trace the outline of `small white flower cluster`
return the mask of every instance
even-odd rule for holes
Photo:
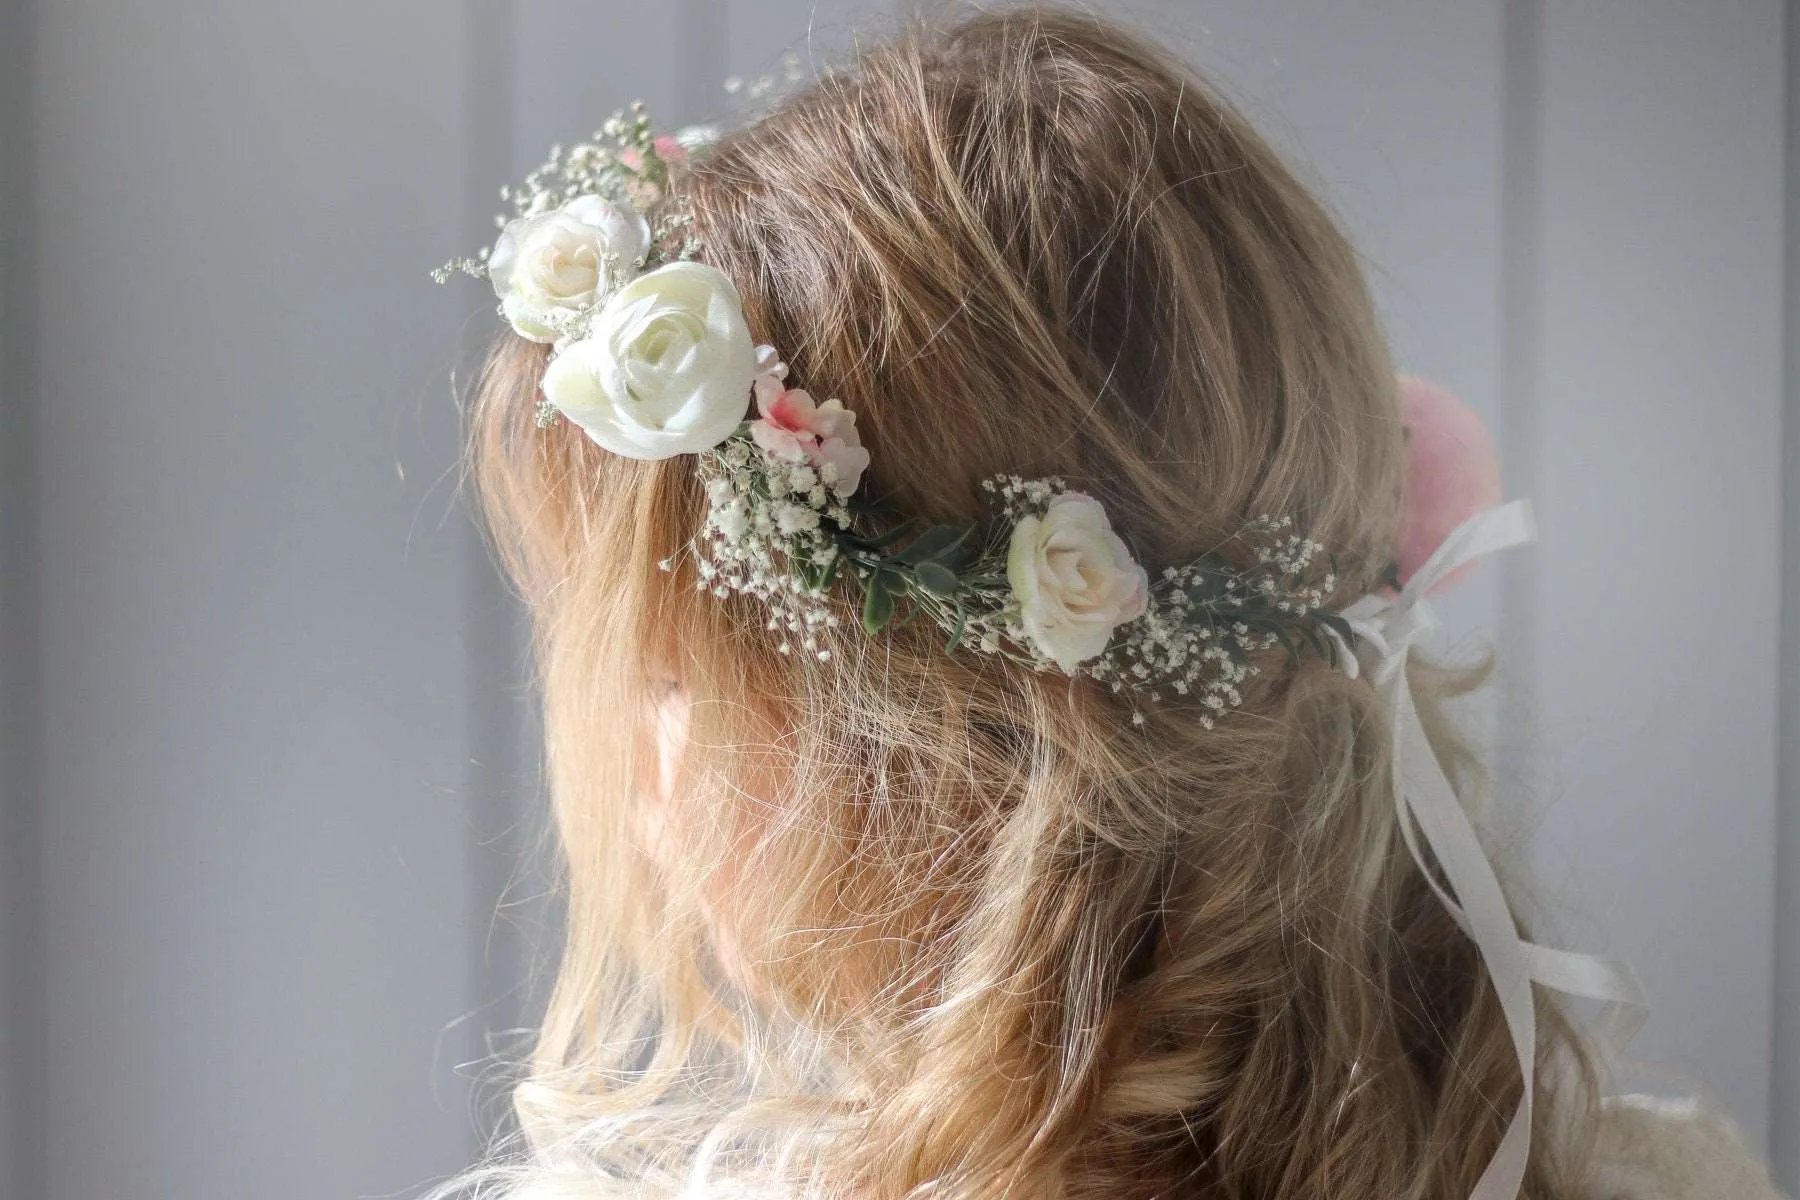
[[[1061,478],[1026,479],[1016,475],[1004,475],[982,480],[981,488],[993,497],[1003,516],[1014,525],[1027,516],[1041,516],[1053,498],[1068,491],[1066,483]]]
[[[1323,544],[1292,532],[1292,518],[1261,517],[1253,521],[1240,536],[1252,546],[1260,570],[1251,577],[1256,590],[1264,595],[1278,612],[1305,616],[1323,607],[1337,585],[1336,573],[1329,570],[1314,582],[1308,582],[1314,560],[1326,550]]]
[[[722,599],[735,592],[760,600],[769,610],[766,628],[779,634],[778,651],[784,654],[800,651],[828,661],[831,650],[820,642],[821,632],[840,623],[825,600],[841,564],[834,531],[849,531],[853,516],[832,486],[838,482],[834,463],[793,463],[770,455],[745,431],[700,456],[700,473],[705,483],[709,509],[696,558],[697,586]]]
[[[753,102],[777,97],[801,82],[805,77],[805,65],[801,55],[791,50],[783,53],[780,60],[781,76],[765,75],[748,79],[734,75],[724,79],[723,90],[729,95],[746,97]]]
[[[932,596],[926,607],[940,628],[957,639],[957,645],[969,647],[986,654],[997,654],[1036,670],[1058,670],[1057,663],[1033,643],[1024,626],[1020,603],[1008,590],[992,595],[988,606],[966,600],[960,613],[954,605],[939,602]]]
[[[680,202],[667,204],[653,229],[639,215],[670,196],[669,167],[717,137],[708,127],[690,127],[670,136],[656,137],[642,101],[633,103],[628,110],[615,113],[587,140],[568,147],[553,145],[546,160],[519,184],[500,187],[499,196],[511,209],[494,217],[500,240],[470,257],[453,259],[432,273],[440,284],[457,272],[492,281],[504,302],[513,283],[505,277],[517,251],[525,250],[519,261],[539,268],[539,286],[547,283],[554,298],[578,301],[557,306],[551,316],[561,337],[580,337],[584,316],[591,317],[607,298],[603,287],[586,296],[568,287],[569,266],[578,261],[602,281],[609,277],[622,281],[636,271],[664,262],[693,259],[702,249],[692,233],[692,216]],[[545,219],[596,205],[608,210],[601,220],[583,220],[594,229],[581,244],[562,239],[561,254],[532,261],[529,242],[542,242]],[[520,329],[523,336],[550,341],[541,331]],[[504,303],[501,314],[517,325]]]
[[[1122,636],[1089,671],[1117,691],[1132,689],[1159,701],[1170,693],[1198,701],[1204,728],[1243,702],[1242,685],[1260,670],[1250,656],[1289,642],[1318,617],[1337,580],[1330,571],[1314,579],[1313,562],[1324,548],[1320,543],[1291,533],[1291,519],[1259,517],[1238,535],[1254,556],[1254,566],[1237,570],[1212,555],[1162,573],[1143,618],[1122,631]],[[1134,724],[1145,721],[1141,712],[1133,712]]]

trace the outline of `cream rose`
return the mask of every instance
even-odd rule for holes
[[[1147,605],[1148,577],[1113,530],[1101,504],[1082,493],[1060,493],[1050,500],[1042,516],[1027,516],[1016,524],[1009,543],[1007,573],[1027,639],[1042,655],[1067,673],[1104,651],[1116,626],[1141,616]]]
[[[562,333],[557,322],[574,316],[621,280],[637,270],[650,245],[650,231],[644,218],[628,205],[615,205],[598,196],[588,194],[550,212],[515,219],[507,224],[488,259],[488,274],[508,321],[520,335],[537,342],[554,342]]]
[[[744,319],[740,297],[727,277],[715,268],[694,262],[676,262],[636,278],[615,294],[595,318],[587,337],[568,346],[552,360],[541,383],[546,399],[599,444],[616,453],[637,459],[659,459],[709,449],[726,439],[746,416],[758,358]]]

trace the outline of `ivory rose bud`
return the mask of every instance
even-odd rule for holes
[[[561,334],[557,322],[574,316],[638,268],[650,245],[650,231],[643,217],[628,205],[615,205],[598,196],[589,194],[548,212],[518,218],[506,224],[488,260],[488,274],[509,324],[522,336],[537,342],[554,342]]]
[[[1145,613],[1149,580],[1110,525],[1103,507],[1087,494],[1059,493],[1048,502],[1042,516],[1026,516],[1015,525],[1009,544],[1007,578],[1019,608],[1023,632],[1038,652],[1068,673],[1104,651],[1115,628]]]
[[[757,357],[735,288],[723,273],[708,265],[682,260],[641,276],[622,287],[596,316],[587,337],[566,347],[548,366],[541,385],[548,401],[604,448],[629,458],[658,459],[707,450],[725,440],[746,416]]]

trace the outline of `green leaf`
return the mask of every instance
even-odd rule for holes
[[[956,605],[957,618],[945,650],[946,654],[954,652],[960,644],[965,632],[968,615],[967,611],[959,601]]]
[[[898,561],[911,565],[945,560],[958,549],[971,532],[974,526],[936,525],[924,531],[895,556]]]
[[[871,635],[880,633],[892,620],[895,608],[894,597],[888,586],[886,573],[877,570],[868,581],[862,613],[862,622],[865,632]]]
[[[908,520],[880,534],[856,536],[853,540],[865,549],[880,550],[904,538],[912,529],[914,522]]]
[[[927,561],[915,566],[913,574],[914,580],[921,588],[938,596],[948,598],[954,596],[957,588],[957,578],[954,572],[940,563],[933,561]]]

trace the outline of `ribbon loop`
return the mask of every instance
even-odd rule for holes
[[[1522,939],[1498,878],[1470,819],[1428,741],[1405,670],[1411,646],[1437,626],[1426,597],[1447,575],[1478,557],[1536,540],[1536,528],[1528,501],[1518,500],[1478,514],[1458,526],[1394,596],[1367,595],[1340,613],[1357,640],[1351,647],[1333,631],[1340,667],[1352,677],[1366,674],[1384,702],[1392,732],[1395,805],[1402,836],[1418,867],[1450,914],[1475,944],[1496,991],[1513,1043],[1523,1082],[1521,1098],[1495,1153],[1469,1200],[1516,1200],[1527,1170],[1534,1089],[1536,1026],[1532,982],[1569,995],[1605,1001],[1608,1021],[1622,1048],[1647,1008],[1642,987],[1628,964],[1536,945]]]

